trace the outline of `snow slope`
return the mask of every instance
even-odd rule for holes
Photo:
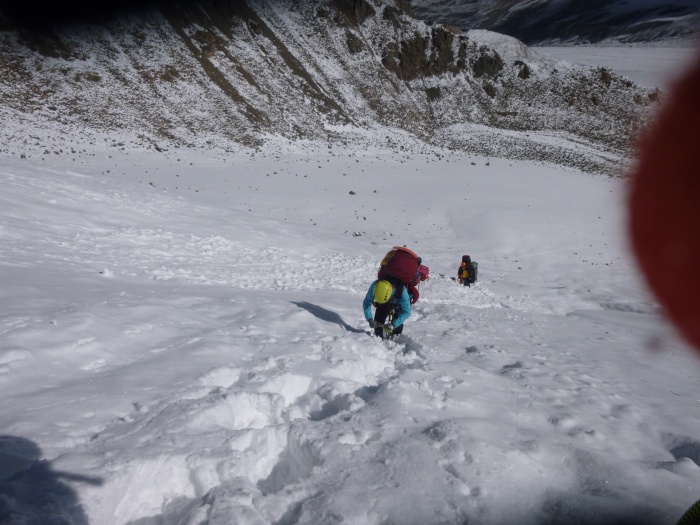
[[[624,182],[545,164],[434,151],[416,155],[298,143],[281,154],[277,148],[228,154],[175,149],[159,153],[96,146],[61,155],[0,157],[0,275],[0,396],[4,400],[0,416],[0,523],[44,523],[62,513],[68,523],[115,524],[523,523],[674,523],[700,491],[699,361],[667,328],[637,275],[624,239]],[[360,304],[384,253],[396,243],[419,251],[432,273],[399,341],[383,343],[368,335]],[[480,262],[480,282],[470,289],[450,280],[463,252]]]
[[[605,67],[610,69],[642,86],[649,87],[657,87],[666,91],[678,77],[691,63],[698,51],[692,47],[636,46],[629,44],[617,46],[575,46],[553,47],[532,47],[531,50],[546,56],[550,56],[576,64]]]

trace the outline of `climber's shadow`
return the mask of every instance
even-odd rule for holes
[[[303,301],[301,302],[296,302],[292,301],[292,303],[301,308],[306,310],[316,317],[324,321],[338,325],[348,332],[357,333],[363,333],[365,332],[346,323],[339,314],[335,312],[314,304]]]
[[[103,479],[84,476],[53,470],[49,461],[40,459],[42,454],[38,445],[27,439],[14,436],[0,435],[0,518],[11,516],[18,523],[69,523],[77,525],[88,525],[88,520],[75,491],[67,482],[101,485]]]

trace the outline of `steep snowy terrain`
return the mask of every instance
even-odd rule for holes
[[[96,25],[64,26],[49,31],[26,32],[5,23],[0,31],[0,114],[6,129],[1,150],[15,154],[32,154],[65,150],[67,135],[85,145],[100,143],[166,149],[176,146],[235,149],[242,145],[254,147],[273,141],[321,140],[336,146],[367,142],[367,137],[398,150],[402,144],[395,137],[407,135],[436,146],[485,155],[552,161],[592,171],[614,173],[630,154],[635,135],[662,98],[657,89],[638,86],[608,68],[576,66],[539,55],[516,40],[480,31],[467,34],[438,25],[429,26],[410,17],[403,2],[364,0],[330,0],[324,1],[254,0],[247,3],[212,0],[189,4],[166,4]],[[589,147],[584,152],[570,148],[570,138]],[[45,133],[26,133],[27,129],[45,129]],[[48,143],[42,139],[45,134],[54,135]]]
[[[0,429],[0,523],[41,523],[112,524],[462,524],[623,523],[674,524],[700,492],[698,396],[700,361],[670,334],[637,276],[624,239],[623,182],[548,165],[435,151],[421,155],[306,145],[279,156],[275,149],[229,154],[183,149],[149,153],[98,146],[73,154],[29,159],[0,155],[0,276]],[[421,253],[432,274],[399,341],[384,344],[368,335],[360,303],[382,256],[393,244],[405,244]],[[451,280],[463,252],[480,262],[480,281],[464,289]]]
[[[463,30],[474,29],[485,29],[513,36],[531,45],[596,43],[601,41],[614,42],[648,42],[696,38],[700,29],[700,0],[596,0],[410,0],[413,11],[418,18],[456,25]]]

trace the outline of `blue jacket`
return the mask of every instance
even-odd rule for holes
[[[402,325],[409,317],[411,313],[411,308],[410,297],[405,286],[403,286],[401,295],[397,299],[395,290],[387,304],[392,304],[398,307],[395,313],[399,314],[392,320],[392,325],[396,328]],[[371,320],[373,318],[372,307],[374,300],[374,293],[375,287],[378,281],[376,279],[370,286],[363,302],[363,308],[365,317],[367,321]]]

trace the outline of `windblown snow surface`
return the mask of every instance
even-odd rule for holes
[[[298,143],[228,154],[174,149],[160,153],[86,144],[0,156],[0,333],[0,523],[280,525],[305,524],[405,524],[674,523],[700,495],[700,359],[669,330],[636,271],[625,238],[625,181],[535,163],[436,151],[394,153]],[[419,253],[432,272],[401,338],[383,343],[369,334],[360,304],[386,250],[404,244]],[[479,262],[479,283],[467,289],[451,280],[463,253]]]

